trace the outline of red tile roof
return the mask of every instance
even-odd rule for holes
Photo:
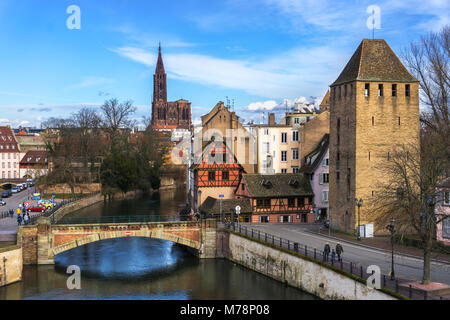
[[[4,126],[0,126],[0,153],[8,153],[19,152],[18,145],[13,132],[10,127]]]
[[[29,165],[40,164],[47,165],[48,163],[48,152],[43,150],[34,150],[32,151],[28,151],[25,156],[24,156],[20,162],[20,165]]]

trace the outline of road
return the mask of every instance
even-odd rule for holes
[[[24,190],[18,193],[13,194],[11,197],[2,199],[8,204],[5,206],[0,207],[0,212],[7,212],[11,209],[15,210],[14,211],[14,215],[13,219],[9,218],[0,219],[0,240],[2,240],[2,235],[6,235],[17,234],[18,227],[16,211],[18,207],[22,202],[27,201],[32,205],[36,205],[38,201],[30,200],[34,190],[33,186],[30,191]],[[30,215],[32,216],[38,213],[32,213]]]
[[[247,227],[295,242],[309,247],[307,248],[316,248],[322,251],[324,246],[328,242],[333,249],[339,241],[308,232],[308,226],[291,224],[287,225],[273,224],[269,225],[253,224],[246,224]],[[379,266],[383,274],[388,274],[391,269],[391,253],[380,250],[372,249],[345,242],[340,242],[344,249],[343,257],[347,260],[362,264],[364,266],[375,265]],[[395,254],[394,258],[395,262],[395,274],[400,278],[417,281],[422,279],[423,262],[422,259]],[[431,271],[431,281],[450,284],[450,264],[432,262]]]

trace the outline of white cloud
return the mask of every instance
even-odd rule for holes
[[[271,98],[295,97],[301,94],[321,92],[337,77],[340,66],[335,61],[344,61],[348,58],[338,47],[297,48],[259,61],[248,61],[217,58],[205,55],[191,54],[166,54],[164,58],[166,71],[171,78],[203,84],[242,90],[250,94]],[[123,47],[111,50],[122,56],[150,67],[154,67],[156,62],[156,55],[140,48],[130,47]]]
[[[255,102],[248,105],[247,108],[247,109],[251,111],[262,110],[269,110],[267,111],[273,110],[276,106],[277,108],[278,104],[276,101],[271,100],[269,101],[259,102]]]

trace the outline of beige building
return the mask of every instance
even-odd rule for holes
[[[257,172],[261,174],[294,173],[298,173],[300,166],[300,152],[299,148],[300,126],[293,127],[292,125],[280,124],[275,123],[275,114],[269,114],[269,124],[262,124],[254,125],[253,130],[257,139],[257,153],[258,157]]]
[[[358,222],[358,211],[354,198],[363,199],[360,217],[361,225],[374,223],[375,219],[368,205],[374,194],[377,183],[385,178],[385,173],[377,169],[380,162],[389,161],[390,154],[395,146],[410,143],[419,144],[419,101],[418,82],[406,69],[385,41],[378,39],[372,40],[364,39],[336,81],[330,87],[330,191],[329,196],[331,212],[331,225],[335,228],[351,232],[356,230]],[[374,225],[375,233],[385,227]]]
[[[19,145],[20,152],[25,154],[29,151],[39,151],[46,150],[46,145],[44,140],[42,136],[31,134],[16,134],[15,136],[17,141]]]
[[[228,107],[225,106],[223,102],[219,102],[209,113],[201,117],[202,123],[201,133],[203,137],[203,147],[216,133],[220,133],[230,149],[244,169],[246,173],[254,173],[256,169],[257,160],[255,155],[256,147],[254,136],[240,123],[239,118],[235,113],[230,111]]]

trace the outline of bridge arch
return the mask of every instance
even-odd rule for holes
[[[24,231],[22,239],[23,247],[26,248],[26,254],[24,259],[24,263],[29,264],[54,264],[54,257],[58,254],[94,242],[111,239],[131,237],[141,237],[157,239],[169,241],[194,249],[197,253],[199,258],[215,258],[216,254],[216,221],[212,219],[200,221],[147,222],[104,224],[52,225],[50,218],[40,217],[37,222],[37,225],[33,226],[21,227]]]

